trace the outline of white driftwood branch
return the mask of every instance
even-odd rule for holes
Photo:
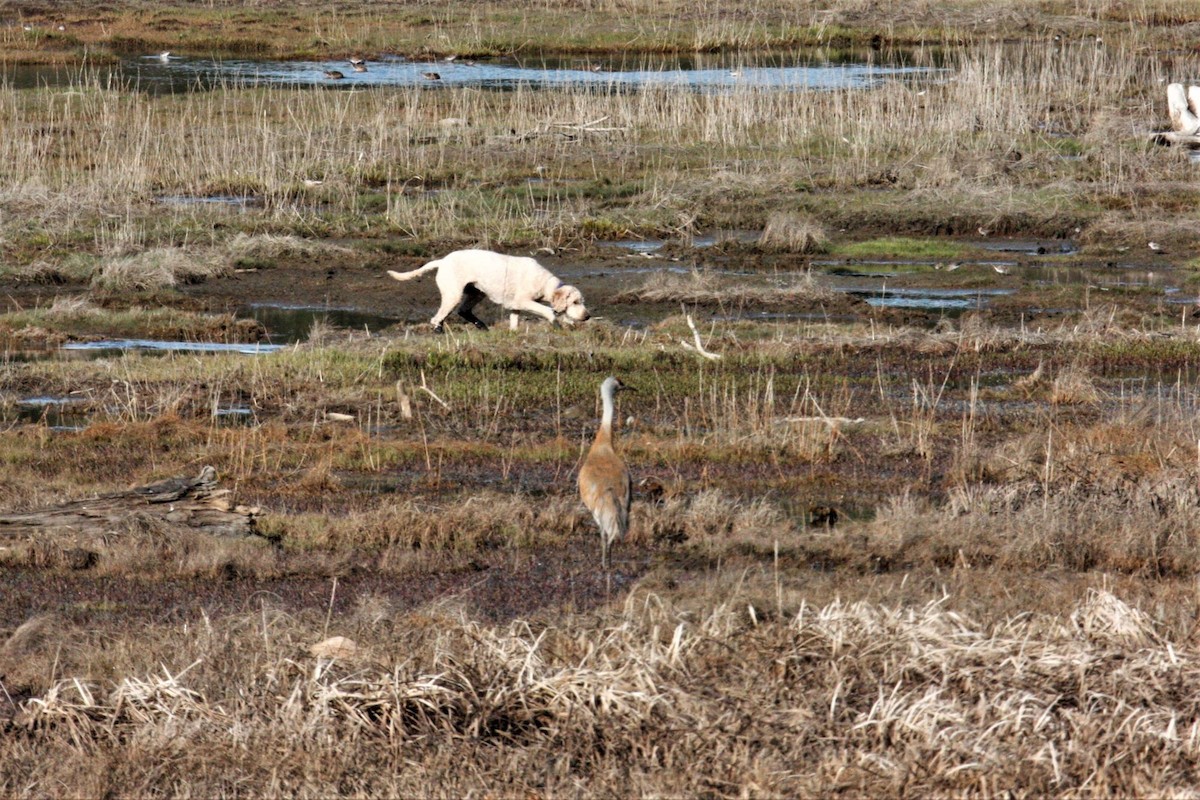
[[[449,405],[436,394],[427,386],[425,374],[423,370],[421,370],[421,385],[419,388],[426,392],[429,396],[441,405],[445,410],[450,411]]]
[[[687,323],[693,334],[695,341],[695,346],[685,340],[681,341],[682,346],[686,349],[693,350],[703,357],[712,360],[718,360],[722,358],[722,355],[706,350],[703,345],[698,331],[690,314],[685,314]]]
[[[1190,86],[1186,90],[1182,84],[1172,83],[1167,87],[1168,108],[1173,128],[1176,133],[1186,136],[1190,136],[1200,133],[1200,86]]]
[[[1173,130],[1151,132],[1148,138],[1157,143],[1165,143],[1195,146],[1200,145],[1200,86],[1190,86],[1185,88],[1183,84],[1173,83],[1167,86],[1168,110]]]

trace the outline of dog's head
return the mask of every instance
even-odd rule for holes
[[[569,285],[560,285],[551,293],[550,304],[556,314],[564,315],[568,322],[580,322],[588,320],[590,315],[585,306],[582,295],[577,288]]]

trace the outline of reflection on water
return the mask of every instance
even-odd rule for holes
[[[947,70],[905,64],[900,56],[880,64],[878,54],[866,53],[832,58],[824,51],[796,51],[768,54],[704,54],[636,59],[546,55],[520,59],[412,61],[400,56],[384,56],[368,61],[366,72],[356,72],[344,61],[223,60],[173,55],[167,61],[156,57],[132,56],[113,66],[87,69],[53,66],[11,65],[0,70],[0,80],[17,88],[78,85],[92,78],[103,84],[120,84],[155,93],[175,93],[235,85],[279,85],[291,87],[413,87],[466,86],[490,89],[588,87],[621,91],[652,87],[671,87],[724,92],[742,87],[769,89],[820,89],[867,88],[887,79],[935,76]]]
[[[107,339],[98,341],[80,342],[70,342],[63,345],[62,349],[68,351],[87,351],[101,356],[118,355],[128,351],[218,353],[231,353],[254,354],[269,353],[278,350],[283,345],[264,343],[226,343],[170,341],[139,339]]]
[[[242,211],[252,208],[260,208],[264,205],[261,198],[250,196],[216,195],[208,196],[184,195],[164,195],[156,198],[159,203],[172,206],[225,206]]]
[[[0,422],[32,424],[43,425],[54,431],[72,431],[81,430],[87,426],[89,421],[86,415],[72,408],[73,404],[78,402],[76,398],[66,397],[39,396],[20,399],[11,407],[0,407]]]
[[[996,239],[970,242],[975,246],[985,250],[1010,253],[1018,253],[1024,255],[1070,255],[1079,252],[1076,244],[1068,240],[1034,240],[1012,239]]]
[[[862,297],[871,306],[933,310],[970,310],[984,308],[992,297],[1014,294],[1016,290],[996,288],[985,289],[923,288],[892,288],[882,287],[875,291],[851,290],[850,293]]]
[[[266,327],[269,340],[276,346],[304,341],[308,339],[314,324],[319,323],[341,328],[364,330],[374,332],[400,322],[400,318],[361,311],[356,309],[301,306],[287,306],[263,304],[252,304],[237,311],[239,317],[256,319]]]

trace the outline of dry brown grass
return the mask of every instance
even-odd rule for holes
[[[810,215],[791,212],[775,212],[769,215],[759,240],[759,245],[767,250],[804,254],[812,254],[824,252],[828,245],[828,237],[823,226]]]
[[[671,302],[694,306],[718,306],[731,309],[757,306],[766,308],[791,307],[806,307],[811,304],[832,300],[843,296],[817,282],[810,273],[781,281],[775,285],[763,285],[761,280],[751,284],[745,279],[728,278],[711,271],[693,270],[685,274],[665,271],[654,273],[639,287],[617,293],[612,299],[613,303],[648,302]]]
[[[290,618],[271,611],[202,625],[195,633],[156,629],[109,645],[106,657],[86,631],[66,630],[40,649],[72,643],[70,663],[56,667],[60,677],[21,703],[0,745],[0,785],[7,794],[37,794],[51,786],[93,795],[115,787],[145,795],[174,791],[312,794],[460,794],[503,786],[517,793],[807,795],[831,789],[862,794],[992,792],[1064,796],[1090,791],[1145,795],[1185,791],[1193,782],[1200,724],[1190,697],[1200,689],[1193,644],[1167,634],[1151,616],[1108,591],[1095,591],[1064,615],[1026,615],[986,626],[937,602],[905,609],[867,601],[781,608],[735,590],[720,603],[680,607],[659,596],[635,592],[620,609],[596,619],[570,617],[550,626],[487,626],[437,608],[393,618],[372,605],[326,632],[318,620]],[[306,650],[331,632],[351,636],[360,646],[351,660],[314,659]]]

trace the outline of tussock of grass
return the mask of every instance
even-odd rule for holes
[[[0,314],[0,338],[9,338],[36,345],[56,344],[69,337],[107,336],[191,341],[252,342],[264,339],[266,332],[261,323],[227,314],[210,315],[167,308],[146,308],[136,305],[120,310],[106,309],[83,297],[59,296],[50,306]]]
[[[793,212],[775,212],[770,215],[759,239],[759,246],[769,250],[805,254],[824,253],[828,247],[828,237],[822,225],[809,215]]]
[[[93,287],[115,292],[132,291],[148,291],[174,287],[180,284],[199,283],[224,272],[221,266],[192,252],[177,248],[155,248],[138,254],[103,259],[92,280]]]
[[[735,307],[754,305],[766,307],[796,306],[832,300],[843,296],[818,283],[809,272],[782,285],[760,286],[751,285],[710,272],[694,270],[684,275],[663,271],[650,276],[641,287],[620,292],[611,299],[613,303],[648,302],[671,302],[697,306],[712,306]]]
[[[254,234],[238,233],[224,246],[231,262],[247,258],[264,258],[273,259],[289,256],[309,256],[332,253],[345,254],[351,252],[349,248],[328,242],[291,235],[273,234]]]

